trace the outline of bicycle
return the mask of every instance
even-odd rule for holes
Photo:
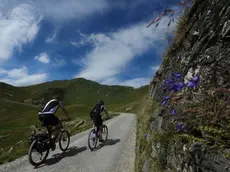
[[[54,136],[54,138],[49,139],[48,134],[49,133],[45,131],[44,132],[36,133],[36,130],[33,130],[33,131],[30,138],[30,146],[28,152],[28,157],[30,164],[36,167],[37,166],[41,165],[46,159],[47,158],[51,148],[53,152],[56,148],[56,144],[58,141],[60,149],[64,152],[68,149],[70,142],[70,136],[69,132],[65,129],[63,129],[63,127],[61,127],[61,128],[59,132]],[[41,160],[37,162],[32,159],[32,151],[34,151],[34,150],[40,154],[41,155],[40,159]],[[66,134],[67,143],[66,147],[63,147],[62,142],[62,137]],[[51,133],[51,137],[55,130],[54,128]],[[61,126],[63,125],[61,121],[65,121],[60,119]],[[41,158],[43,154],[46,155],[42,158]],[[46,126],[47,130],[48,131],[48,128]],[[37,125],[36,128],[38,128]]]
[[[96,148],[98,140],[100,136],[99,135],[99,131],[96,126],[97,125],[93,124],[93,128],[90,132],[88,138],[88,146],[91,151],[92,151]],[[104,140],[102,137],[103,141],[103,142],[107,141],[108,135],[108,128],[107,126],[103,124],[102,127],[102,136],[105,130],[106,132],[106,136]],[[93,146],[91,146],[90,141],[92,140],[93,142]],[[91,139],[91,134],[93,134],[93,138]]]

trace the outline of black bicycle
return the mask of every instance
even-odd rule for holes
[[[90,132],[88,138],[88,146],[91,151],[92,151],[96,148],[98,140],[100,136],[99,135],[99,131],[95,125],[94,123],[93,128]],[[108,135],[108,127],[106,125],[102,125],[102,138],[103,142],[107,141]],[[103,135],[105,135],[105,138],[103,138]],[[91,142],[92,140],[92,144],[91,146]]]
[[[28,152],[28,157],[30,164],[34,166],[38,166],[42,164],[46,159],[47,158],[50,151],[50,148],[53,152],[56,148],[56,144],[58,141],[60,149],[64,152],[68,149],[70,142],[70,136],[69,132],[65,129],[61,128],[57,135],[53,138],[49,139],[48,134],[48,132],[41,132],[37,133],[35,129],[34,129],[30,138],[30,146]],[[38,161],[35,161],[32,156],[33,151],[34,152],[40,156],[40,157]],[[67,142],[66,146],[63,145],[63,142]],[[56,130],[54,129],[53,129],[51,135]],[[37,125],[36,128],[38,128]],[[61,125],[62,127],[62,124]]]

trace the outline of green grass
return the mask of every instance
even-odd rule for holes
[[[25,100],[30,98],[34,101],[44,99],[44,103],[51,99],[53,94],[60,94],[64,96],[65,104],[67,105],[82,104],[86,105],[91,106],[100,99],[103,99],[108,105],[113,104],[118,106],[123,105],[128,103],[132,101],[138,100],[139,97],[148,90],[148,86],[146,86],[136,89],[132,87],[118,86],[114,86],[102,85],[93,81],[88,80],[81,78],[77,78],[79,79],[67,80],[55,81],[43,83],[41,84],[24,87],[14,87],[4,83],[0,83],[0,97],[6,99],[21,102]]]
[[[155,106],[154,102],[150,101],[144,96],[141,101],[135,109],[135,113],[137,114],[137,124],[136,135],[137,133],[136,140],[136,145],[137,149],[136,152],[135,167],[135,171],[138,172],[143,168],[144,163],[146,159],[149,159],[151,165],[154,162],[150,155],[151,151],[151,140],[147,140],[146,137],[146,133],[151,134],[150,132],[151,130],[149,129],[151,117],[151,113],[152,114],[155,107]]]
[[[52,98],[53,94],[64,94],[64,101],[67,110],[72,117],[73,120],[77,118],[87,122],[78,128],[73,126],[63,125],[69,129],[71,134],[75,134],[85,130],[91,128],[93,124],[89,117],[89,113],[92,107],[99,99],[103,99],[105,102],[109,111],[115,111],[119,109],[124,112],[124,109],[119,107],[133,106],[133,111],[138,105],[138,101],[148,90],[148,85],[137,89],[130,87],[101,85],[95,82],[80,78],[78,79],[70,80],[54,81],[26,87],[15,87],[4,83],[0,83],[0,116],[1,114],[0,123],[0,136],[9,134],[9,137],[0,141],[0,164],[13,160],[27,153],[28,149],[28,139],[31,132],[30,125],[40,125],[37,114],[41,107],[32,107],[31,104],[18,104],[25,102],[23,101],[30,98],[34,101],[45,99],[39,103],[33,102],[32,105],[44,105],[45,102]],[[60,109],[57,113],[57,117],[64,117],[63,113]],[[110,118],[117,115],[118,114],[110,114]],[[12,146],[13,148],[11,153],[8,152]],[[9,100],[14,102],[7,102],[4,100]],[[16,144],[21,141],[24,142],[20,144]]]
[[[100,99],[102,99],[108,104],[121,104],[126,104],[132,101],[137,100],[140,95],[144,92],[148,90],[148,86],[143,87],[138,89],[135,89],[131,87],[117,86],[113,86],[101,85],[98,83],[81,78],[71,80],[55,81],[21,88],[24,91],[30,92],[28,98],[32,98],[37,99],[45,98],[45,101],[49,100],[55,87],[57,92],[63,93],[65,98],[65,104],[69,105],[74,104],[82,104],[91,106]]]
[[[0,121],[0,135],[5,135],[10,134],[10,136],[0,142],[0,147],[5,150],[0,150],[1,155],[0,156],[0,164],[13,160],[27,153],[29,145],[28,144],[28,137],[30,136],[31,130],[28,126],[35,125],[41,126],[38,120],[37,115],[37,109],[33,108],[29,108],[25,106],[19,105],[2,103],[1,108],[5,107],[4,113],[1,113],[1,116],[3,116]],[[86,120],[87,122],[78,128],[76,128],[73,126],[63,125],[69,130],[71,134],[75,134],[90,128],[93,124],[89,117],[89,113],[91,108],[84,105],[71,105],[66,107],[67,110],[74,120],[75,119]],[[59,109],[57,116],[62,118],[64,116],[63,112]],[[15,149],[10,153],[8,153],[8,150],[12,147]],[[24,144],[16,145],[19,141],[23,141]],[[110,118],[116,115],[118,114],[110,114]],[[44,129],[46,128],[41,128]]]

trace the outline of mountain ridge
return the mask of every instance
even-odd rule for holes
[[[133,101],[137,99],[140,95],[148,90],[148,85],[136,88],[130,86],[110,85],[101,84],[94,81],[88,80],[84,78],[78,78],[70,80],[56,80],[28,86],[14,86],[6,83],[0,82],[0,97],[8,100],[34,104],[35,105],[39,105],[43,104],[47,101],[52,98],[52,96],[57,94],[62,96],[64,99],[66,104],[69,105],[82,103],[87,105],[94,103],[100,99],[104,99],[109,104],[119,104],[119,100],[120,101],[124,100],[124,102],[129,103],[131,99]]]

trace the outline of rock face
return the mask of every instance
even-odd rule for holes
[[[0,135],[0,141],[1,141],[9,137],[9,134],[5,135]]]
[[[230,136],[230,70],[230,1],[226,0],[195,0],[193,6],[185,12],[180,21],[175,39],[165,56],[162,64],[160,68],[156,73],[150,87],[150,102],[154,101],[154,111],[151,115],[152,119],[150,121],[148,129],[152,134],[151,146],[146,145],[140,154],[149,154],[145,151],[151,149],[151,154],[141,160],[139,169],[143,171],[158,171],[201,172],[230,172],[230,159],[228,159],[230,152],[229,148]],[[182,76],[177,82],[185,86],[179,91],[168,91],[168,89],[163,89],[162,86],[169,78],[173,72],[178,72]],[[164,96],[170,96],[170,106],[161,106]],[[188,86],[197,75],[199,81],[196,86]],[[153,166],[149,165],[149,157],[154,160]],[[172,108],[177,111],[172,116]]]

